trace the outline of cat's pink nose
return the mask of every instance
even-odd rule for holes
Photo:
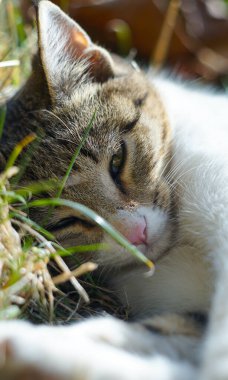
[[[147,240],[146,231],[146,223],[145,218],[140,218],[140,220],[136,223],[131,226],[128,231],[125,231],[125,236],[132,244],[136,246],[142,244],[146,244]]]

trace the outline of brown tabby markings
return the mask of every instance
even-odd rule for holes
[[[2,152],[6,158],[15,144],[31,131],[42,132],[42,138],[25,173],[24,181],[54,178],[58,179],[62,178],[93,114],[96,110],[96,118],[87,140],[76,162],[70,179],[63,192],[63,197],[86,205],[111,222],[118,228],[119,222],[113,222],[119,210],[129,210],[131,214],[140,206],[150,206],[154,204],[169,213],[171,205],[171,190],[163,172],[171,154],[171,140],[169,124],[163,105],[156,91],[150,84],[142,72],[135,71],[129,64],[117,57],[110,55],[92,44],[91,55],[83,56],[84,50],[90,43],[85,35],[70,29],[64,53],[67,54],[72,44],[77,44],[77,50],[73,53],[75,61],[72,67],[58,58],[57,62],[63,70],[53,77],[51,69],[46,61],[45,38],[42,25],[40,25],[39,52],[33,62],[33,72],[25,85],[8,104],[8,110]],[[88,227],[79,223],[56,232],[58,240],[65,245],[96,243],[102,241],[104,234],[98,226]],[[120,177],[123,191],[116,186],[109,172],[110,160],[120,146],[122,140],[126,142],[127,158]],[[66,208],[55,209],[50,228],[61,219],[75,215],[73,211]],[[36,211],[32,217],[38,222],[43,221],[45,211]],[[48,49],[53,50],[53,63],[55,60],[55,52],[58,48],[58,42],[50,41]],[[51,196],[56,194],[52,191]]]

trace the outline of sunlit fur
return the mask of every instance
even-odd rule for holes
[[[138,246],[146,255],[156,261],[156,271],[153,277],[145,276],[145,269],[132,256],[117,245],[98,227],[78,223],[56,231],[56,237],[65,246],[104,242],[109,244],[110,249],[92,254],[92,259],[99,263],[100,275],[106,276],[111,287],[136,318],[150,317],[149,327],[158,329],[162,333],[170,333],[169,337],[151,334],[148,342],[143,325],[133,327],[113,319],[94,320],[76,327],[72,333],[77,343],[83,345],[84,339],[91,344],[90,356],[84,351],[77,352],[76,358],[92,370],[90,379],[109,378],[118,379],[183,379],[222,380],[228,378],[228,305],[227,301],[228,277],[227,243],[228,221],[228,106],[227,97],[179,83],[134,69],[130,63],[114,56],[93,44],[85,32],[49,1],[41,1],[38,9],[39,52],[34,59],[32,75],[23,88],[9,102],[1,152],[7,158],[18,140],[32,131],[41,137],[24,176],[24,181],[55,178],[61,181],[86,128],[95,112],[94,124],[65,186],[62,196],[90,207],[114,225],[122,234],[127,236],[130,228],[142,218],[147,222],[147,243]],[[170,317],[163,313],[181,313],[186,315],[198,313],[209,314],[209,327],[203,341],[198,339],[203,330],[197,331],[177,314]],[[121,187],[114,182],[110,174],[110,164],[112,157],[119,149],[123,140],[126,145],[126,160],[120,177]],[[45,210],[33,212],[33,218],[39,222],[45,220],[49,229],[54,229],[60,220],[76,214],[67,208],[55,208],[49,222]],[[61,333],[49,328],[50,339],[61,341]],[[101,353],[102,362],[92,360],[94,351]],[[177,361],[183,357],[192,362],[193,368]],[[34,336],[34,356],[41,342]],[[156,367],[158,358],[165,366],[165,371]],[[119,372],[114,363],[117,356],[121,364]],[[151,319],[153,314],[164,314],[160,319]],[[103,342],[109,342],[107,352],[103,350]],[[82,261],[91,258],[89,254],[81,256]],[[59,356],[55,353],[51,358],[51,364]],[[19,330],[15,324],[15,338]],[[85,373],[78,371],[79,379]]]

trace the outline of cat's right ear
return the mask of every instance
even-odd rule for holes
[[[51,97],[57,100],[64,96],[71,96],[74,90],[87,80],[102,82],[113,76],[113,62],[109,53],[104,49],[92,43],[90,38],[83,29],[55,5],[49,1],[41,0],[38,4],[37,18],[38,22],[39,48],[41,62],[46,76],[47,82]]]

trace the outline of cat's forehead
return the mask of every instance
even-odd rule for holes
[[[138,128],[136,126],[142,115],[143,106],[141,102],[144,98],[148,96],[148,86],[140,75],[133,75],[126,76],[121,76],[108,81],[102,84],[94,83],[87,83],[73,93],[72,97],[65,102],[62,107],[58,107],[55,112],[64,123],[56,125],[54,129],[54,134],[67,146],[66,153],[73,154],[76,148],[82,140],[87,127],[91,125],[89,135],[83,145],[78,162],[81,168],[86,167],[85,157],[90,157],[95,162],[106,162],[118,149],[122,142],[133,129],[137,132]]]
[[[116,128],[124,129],[127,125],[137,119],[141,110],[141,100],[144,99],[148,92],[148,85],[145,84],[143,77],[134,75],[129,76],[124,76],[110,80],[103,84],[93,83],[87,83],[79,89],[75,89],[70,100],[68,99],[63,108],[58,110],[58,113],[61,113],[75,121],[76,127],[81,130],[85,128],[93,117],[93,114],[96,114],[94,125],[96,125],[97,131],[100,129],[105,130],[109,128],[112,130]]]

